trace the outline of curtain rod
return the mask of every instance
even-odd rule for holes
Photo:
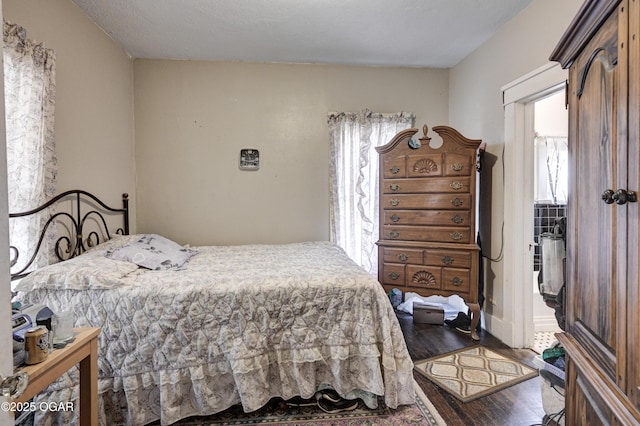
[[[405,111],[398,111],[400,112],[390,113],[378,113],[372,112],[373,114],[377,114],[381,115],[385,117],[390,117],[395,116],[401,114],[406,114],[415,115],[414,113]],[[357,114],[360,112],[341,111],[343,112],[331,111],[326,114],[328,115],[336,115],[344,113],[347,114]]]

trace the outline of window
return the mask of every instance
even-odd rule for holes
[[[568,137],[536,136],[534,143],[534,157],[535,177],[534,187],[535,194],[534,198],[536,203],[562,204],[566,204],[568,192]]]
[[[375,148],[388,143],[399,131],[412,127],[415,117],[412,113],[382,114],[364,110],[358,113],[330,113],[328,119],[330,139],[330,226],[331,240],[343,248],[354,261],[372,274],[377,274],[377,252],[375,244],[378,239],[379,230],[378,223],[378,155]]]
[[[8,188],[9,212],[19,212],[29,210],[42,204],[54,195],[57,171],[54,132],[55,78],[55,55],[53,51],[26,38],[26,29],[4,21],[4,74]],[[21,270],[35,251],[43,223],[40,217],[11,219],[9,228],[11,245],[15,247],[19,255],[12,272]],[[37,259],[37,264],[47,263],[48,259]],[[52,241],[42,241],[46,244]]]

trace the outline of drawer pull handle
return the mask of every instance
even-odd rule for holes
[[[456,163],[452,164],[452,169],[455,171],[462,171],[464,169],[464,165],[461,163]]]
[[[392,174],[396,174],[399,173],[400,169],[397,167],[392,167],[390,170],[390,171]]]
[[[463,284],[463,280],[462,279],[458,277],[455,277],[451,279],[451,283],[455,286],[461,286]]]
[[[401,235],[400,234],[398,231],[394,230],[393,229],[390,233],[390,237],[393,238],[397,238]]]
[[[463,200],[459,198],[454,198],[456,199],[451,200],[451,204],[455,206],[455,207],[459,207],[463,205],[464,201]]]
[[[391,184],[390,187],[391,190],[394,191],[398,191],[400,188],[398,184]]]
[[[455,223],[458,224],[462,223],[464,219],[463,218],[463,217],[459,215],[454,215],[451,220]]]
[[[409,258],[406,254],[402,253],[398,255],[398,259],[403,262],[406,262]]]
[[[463,188],[463,184],[461,182],[455,181],[450,184],[450,187],[454,190],[459,190]]]
[[[390,279],[393,280],[397,280],[400,276],[401,275],[395,272],[392,272],[388,274]]]
[[[401,219],[400,218],[397,214],[393,214],[390,218],[392,222],[396,223],[397,222]]]
[[[450,235],[452,239],[457,241],[462,239],[464,235],[459,232],[454,232],[450,234]]]
[[[394,206],[394,207],[399,205],[400,201],[397,199],[391,199],[390,202],[391,205]]]
[[[444,263],[446,265],[451,265],[453,263],[454,259],[450,256],[446,256],[442,258],[442,263]]]

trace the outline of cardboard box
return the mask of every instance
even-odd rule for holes
[[[426,305],[416,304],[414,301],[413,308],[413,319],[414,323],[420,323],[440,325],[444,324],[444,309],[441,307]]]

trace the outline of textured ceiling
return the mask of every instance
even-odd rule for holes
[[[494,34],[498,29],[528,5],[531,0],[161,0],[73,0],[79,7],[116,42],[133,57],[140,58],[336,64],[449,68],[455,65]]]

